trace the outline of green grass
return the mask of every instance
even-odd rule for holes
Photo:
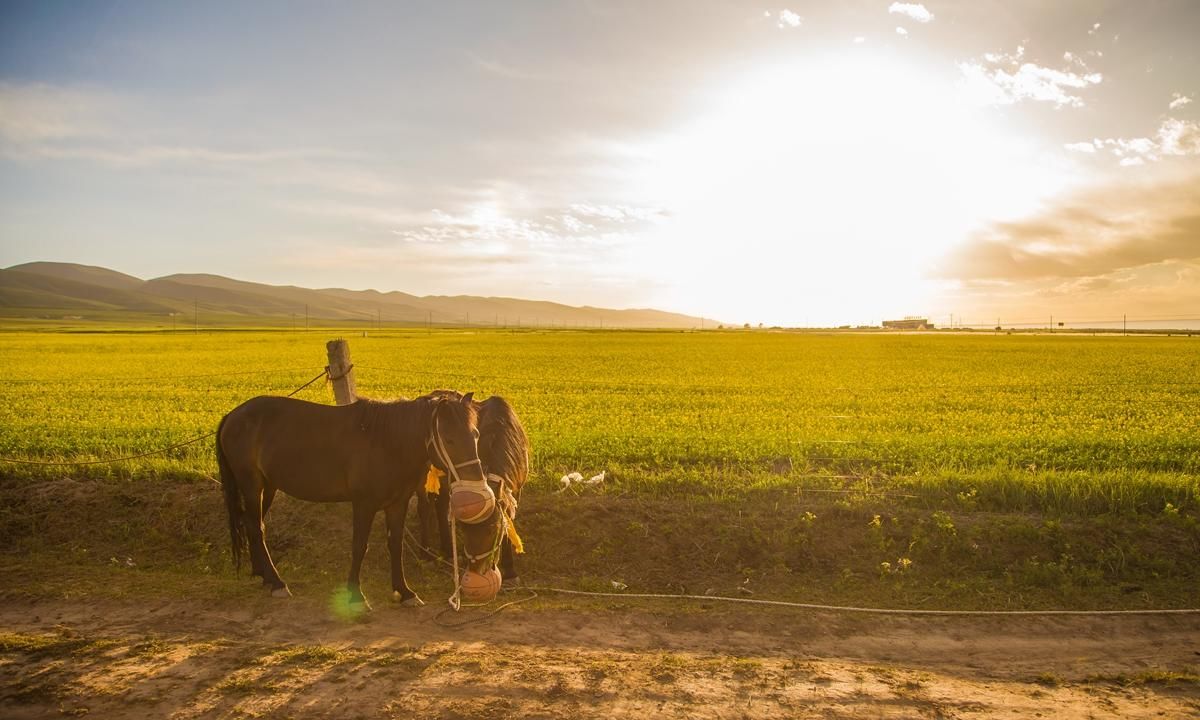
[[[1190,338],[1140,338],[830,335],[749,333],[471,333],[439,332],[350,338],[360,392],[374,396],[416,395],[439,386],[507,396],[516,406],[533,438],[535,467],[543,469],[626,467],[638,469],[644,484],[670,480],[681,471],[782,463],[794,471],[972,474],[1106,473],[1111,481],[1145,486],[1147,479],[1177,485],[1200,469],[1200,342]],[[211,430],[224,412],[255,394],[288,392],[324,366],[324,334],[83,335],[10,333],[0,346],[0,454],[19,457],[84,459],[141,451]],[[212,452],[202,446],[136,467],[209,472]],[[329,402],[329,390],[315,384],[300,397]]]
[[[440,387],[506,396],[531,435],[533,471],[518,524],[532,551],[524,566],[544,577],[599,588],[618,578],[637,590],[718,584],[726,591],[752,576],[754,588],[815,600],[858,599],[996,607],[1187,604],[1200,540],[1200,339],[1184,337],[1127,337],[766,333],[421,331],[349,336],[359,392],[376,397],[413,396]],[[223,414],[254,394],[286,394],[323,368],[325,333],[0,333],[0,457],[91,460],[152,450],[212,430]],[[144,573],[180,573],[179,587],[222,586],[228,560],[210,440],[158,458],[73,468],[0,467],[0,536],[11,549],[70,563],[79,577],[132,587]],[[285,575],[334,585],[344,569],[346,510],[296,503],[272,510],[271,533]],[[604,488],[555,495],[561,474],[608,472]],[[298,397],[331,403],[330,389],[318,382]],[[33,587],[56,587],[48,572],[27,576]]]

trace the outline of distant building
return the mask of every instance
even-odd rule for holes
[[[908,316],[901,320],[885,320],[882,324],[883,328],[888,329],[911,330],[926,330],[933,329],[934,325],[929,322],[927,318],[911,316]]]

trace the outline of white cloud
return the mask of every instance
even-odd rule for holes
[[[921,23],[930,23],[935,17],[923,4],[917,3],[908,3],[894,2],[888,7],[888,12],[894,14],[901,14]]]
[[[1092,28],[1088,30],[1088,35],[1093,35],[1101,28],[1101,23],[1097,22],[1092,26]]]
[[[865,41],[865,37],[863,36],[856,36],[853,40],[854,44],[863,44]]]
[[[787,28],[795,28],[800,26],[804,19],[798,14],[788,9],[784,9],[778,14],[777,27],[782,29]]]
[[[1169,118],[1163,122],[1158,131],[1159,146],[1164,154],[1180,156],[1187,155],[1200,155],[1200,124],[1192,121],[1186,121]]]
[[[611,206],[582,203],[570,204],[569,209],[576,215],[589,218],[601,218],[620,223],[639,221],[653,221],[665,217],[666,213],[662,208],[654,207],[639,207],[624,205]]]
[[[1192,102],[1193,98],[1177,92],[1173,94],[1173,98],[1169,104],[1169,109],[1178,109]]]
[[[905,28],[901,27],[896,27],[895,32],[899,35],[903,36],[907,36],[908,32]]]
[[[660,208],[582,203],[544,210],[524,210],[506,205],[501,199],[470,203],[452,212],[434,208],[427,213],[411,214],[358,210],[359,217],[369,223],[388,225],[390,234],[404,242],[416,246],[443,245],[464,248],[485,248],[522,255],[552,251],[563,248],[604,247],[625,244],[631,239],[630,230],[659,221],[665,214]]]
[[[1107,149],[1111,155],[1118,158],[1120,166],[1136,166],[1158,161],[1165,156],[1200,156],[1200,123],[1172,118],[1163,121],[1153,137],[1119,138],[1095,139],[1091,142],[1070,143],[1064,146],[1071,151],[1089,153]]]
[[[986,53],[982,60],[959,63],[969,93],[983,104],[1005,105],[1027,100],[1049,102],[1059,106],[1083,107],[1084,99],[1073,92],[1101,83],[1104,77],[1099,73],[1089,72],[1078,57],[1072,55],[1069,61],[1080,66],[1082,71],[1060,70],[1022,61],[1025,51],[1024,46],[1018,46],[1014,54]]]

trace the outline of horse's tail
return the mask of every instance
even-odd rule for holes
[[[218,426],[216,438],[216,451],[220,480],[228,516],[231,541],[231,551],[236,570],[240,570],[243,553],[247,551],[248,543],[243,517],[245,512],[244,502],[236,480],[223,449],[221,441],[221,434],[226,418],[222,418]]]

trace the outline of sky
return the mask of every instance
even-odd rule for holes
[[[878,324],[881,319],[921,314],[942,325],[1119,319],[1200,320],[1200,3],[1187,0],[1142,3],[1026,0],[939,2],[622,2],[256,3],[68,2],[0,2],[0,267],[39,259],[99,265],[146,278],[179,272],[206,272],[259,282],[445,295],[496,295],[611,307],[655,307],[727,322],[793,326]]]

